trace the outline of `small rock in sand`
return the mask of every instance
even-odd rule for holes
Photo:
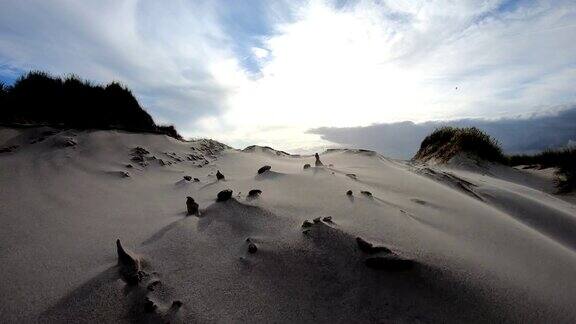
[[[306,169],[310,168],[311,167],[310,164],[305,164],[303,168]]]
[[[356,241],[360,250],[364,252],[369,254],[384,253],[390,253],[393,252],[389,249],[385,247],[381,246],[375,246],[371,243],[368,242],[360,237],[356,237]]]
[[[15,151],[19,146],[17,145],[13,145],[11,146],[0,148],[0,153],[9,153]]]
[[[255,197],[259,196],[262,192],[261,190],[257,189],[253,189],[249,191],[248,196],[251,197]]]
[[[127,252],[123,247],[119,239],[118,238],[116,242],[118,258],[118,263],[120,266],[120,274],[128,284],[133,285],[137,285],[140,281],[142,277],[142,273],[140,270],[140,261],[130,253]]]
[[[254,243],[249,243],[248,246],[248,252],[252,254],[257,252],[258,248],[257,247]]]
[[[194,182],[199,182],[201,181],[197,178],[194,178]]]
[[[126,164],[125,167],[128,168],[133,168],[133,165],[131,164]]]
[[[233,191],[229,189],[226,189],[221,191],[217,194],[217,202],[224,202],[232,198]]]
[[[391,253],[390,255],[374,257],[367,258],[365,261],[365,265],[369,267],[374,269],[395,272],[410,270],[415,266],[415,262],[411,260],[405,259]]]
[[[217,180],[224,180],[225,178],[225,177],[218,169],[216,175]]]
[[[318,153],[315,153],[315,159],[316,157],[315,166],[323,166],[323,164],[320,160],[319,155]]]
[[[147,290],[152,291],[156,290],[155,289],[155,285],[156,286],[161,283],[160,282],[159,280],[155,280],[148,284],[147,289]]]
[[[120,175],[125,178],[131,177],[130,176],[130,174],[128,172],[124,171],[120,171]]]
[[[312,226],[313,225],[312,222],[311,222],[307,220],[305,220],[302,225],[303,228],[307,228]]]
[[[361,191],[361,194],[365,195],[369,197],[372,197],[372,193],[368,191]]]
[[[183,306],[183,302],[179,300],[175,300],[175,302],[174,300],[171,306],[171,308],[179,308]]]
[[[134,155],[148,155],[150,152],[145,149],[141,147],[136,147],[132,150]]]
[[[332,222],[332,216],[327,216],[321,219],[325,222],[330,223]]]
[[[262,167],[257,171],[259,175],[260,174],[261,174],[265,172],[270,170],[271,168],[271,166],[267,165],[266,165]]]
[[[199,213],[198,209],[199,205],[195,202],[193,198],[188,196],[186,201],[187,211],[187,215],[198,215]]]
[[[192,177],[187,175],[183,176],[184,180],[189,181],[193,180],[192,179]]]
[[[353,194],[352,190],[348,190],[346,193],[346,195],[350,196],[354,195]]]
[[[144,304],[144,308],[145,312],[150,313],[154,312],[158,307],[154,302],[147,297],[146,298]]]
[[[313,219],[313,222],[316,223],[316,224],[321,222],[321,218],[319,217],[317,217]]]
[[[355,174],[347,174],[345,175],[352,179],[357,180],[357,175]]]

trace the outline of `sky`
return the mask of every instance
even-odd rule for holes
[[[42,70],[58,75],[74,74],[98,82],[120,81],[129,87],[158,123],[174,124],[185,137],[210,137],[239,148],[254,144],[267,145],[292,152],[305,152],[341,144],[364,145],[362,141],[341,143],[321,131],[358,129],[407,121],[418,124],[433,121],[460,120],[524,120],[572,107],[576,102],[576,1],[496,0],[365,1],[361,0],[276,1],[180,0],[167,1],[133,0],[77,1],[73,0],[2,0],[0,4],[0,81],[10,83],[28,70]]]

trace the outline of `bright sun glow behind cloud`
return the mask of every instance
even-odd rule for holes
[[[306,129],[323,125],[334,127],[368,125],[379,122],[414,121],[470,116],[497,117],[513,111],[520,113],[530,112],[537,100],[527,107],[524,100],[512,100],[504,95],[511,82],[523,82],[531,72],[527,66],[520,71],[498,70],[498,64],[505,64],[516,56],[516,51],[529,50],[535,45],[525,43],[524,38],[530,37],[531,29],[541,32],[539,25],[550,23],[539,19],[538,12],[525,11],[516,14],[535,23],[531,28],[514,21],[507,22],[500,19],[491,19],[478,23],[472,22],[484,13],[494,9],[494,4],[472,7],[445,4],[442,8],[453,9],[438,12],[438,6],[400,7],[409,18],[388,7],[383,11],[381,6],[371,3],[360,3],[348,9],[336,10],[326,2],[312,2],[296,11],[296,21],[277,26],[276,34],[264,40],[264,47],[254,51],[262,66],[259,76],[254,77],[248,74],[233,60],[217,64],[212,70],[217,80],[233,89],[226,102],[228,108],[218,119],[204,118],[199,123],[203,132],[240,145],[254,143],[273,145],[288,149],[325,145],[316,135],[305,134]],[[536,99],[535,94],[547,96],[544,87],[535,87],[523,99]],[[500,52],[501,47],[505,52],[511,40],[518,47],[510,54]],[[499,97],[501,107],[484,100]],[[574,77],[574,68],[561,71]],[[479,113],[474,108],[491,103]],[[545,104],[554,104],[555,99],[550,96]]]

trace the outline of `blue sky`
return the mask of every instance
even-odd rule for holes
[[[322,127],[343,128],[406,121],[418,122],[466,118],[524,118],[575,104],[576,64],[576,3],[572,1],[537,1],[461,0],[401,1],[397,0],[271,1],[180,0],[168,1],[137,0],[85,2],[66,0],[4,0],[0,6],[0,81],[10,83],[24,71],[38,69],[61,75],[73,73],[98,82],[121,81],[131,88],[145,107],[158,122],[174,124],[186,136],[208,136],[239,147],[251,144],[271,145],[280,149],[299,151],[331,145],[325,139],[306,130]]]

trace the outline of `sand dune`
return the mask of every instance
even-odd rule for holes
[[[389,159],[368,150],[331,150],[320,155],[323,166],[315,166],[315,156],[297,156],[256,146],[241,151],[207,140],[184,142],[162,135],[128,133],[116,131],[57,131],[47,128],[16,129],[0,128],[0,148],[11,148],[0,153],[0,266],[1,318],[6,322],[381,322],[576,322],[576,273],[576,207],[571,199],[550,194],[550,179],[525,171],[488,163],[474,168],[462,161],[448,165],[418,164]],[[137,285],[124,277],[125,263],[118,262],[116,239],[130,256],[138,260]],[[188,195],[199,205],[199,216],[186,216]],[[231,200],[216,202],[219,191],[232,189]],[[250,190],[261,190],[261,194],[248,196]],[[217,180],[218,170],[226,177]],[[266,164],[271,168],[257,173]]]

